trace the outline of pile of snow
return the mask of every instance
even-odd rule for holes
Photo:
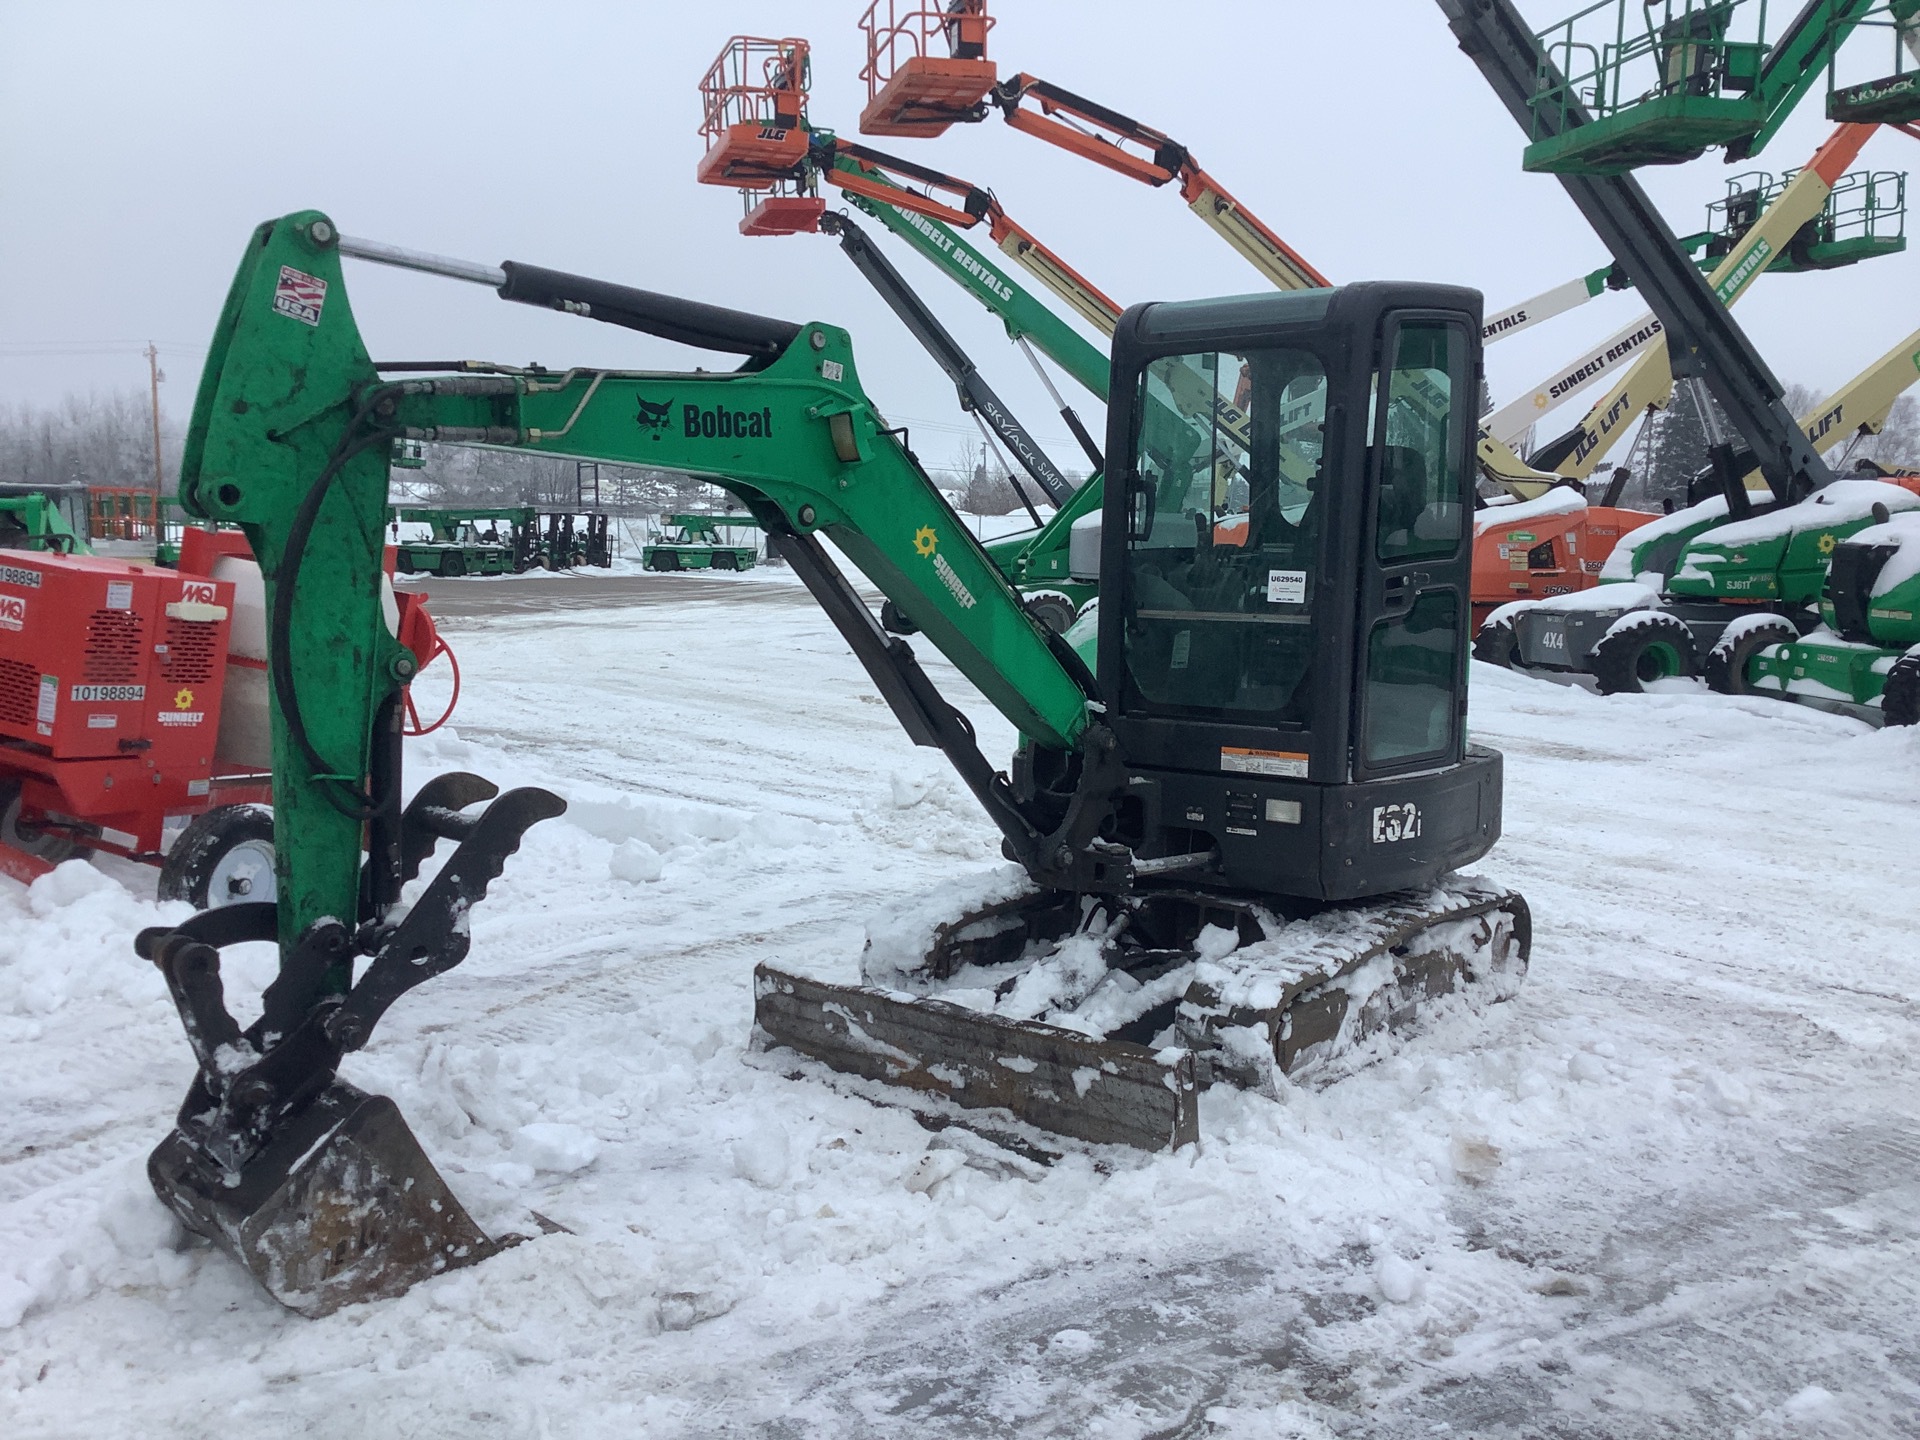
[[[1581,492],[1566,486],[1555,486],[1533,500],[1480,509],[1475,512],[1475,532],[1476,538],[1491,528],[1503,528],[1534,520],[1584,511],[1589,504]]]

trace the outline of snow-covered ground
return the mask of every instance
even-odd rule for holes
[[[0,882],[0,1433],[23,1436],[1431,1436],[1910,1436],[1920,1432],[1920,900],[1920,732],[1883,731],[1792,706],[1685,691],[1609,699],[1476,666],[1473,728],[1507,753],[1506,839],[1481,869],[1530,897],[1538,926],[1531,978],[1510,1004],[1442,1014],[1383,1059],[1320,1091],[1205,1094],[1198,1153],[1073,1152],[1049,1169],[950,1138],[747,1049],[750,967],[761,958],[853,979],[866,916],[904,895],[998,863],[995,836],[935,753],[911,748],[803,590],[773,572],[624,592],[618,605],[451,615],[467,681],[457,729],[413,744],[411,780],[451,767],[558,789],[572,810],[534,830],[475,918],[472,958],[400,1003],[347,1076],[395,1097],[445,1176],[486,1227],[538,1234],[531,1210],[566,1228],[392,1300],[310,1323],[278,1311],[219,1253],[182,1243],[142,1174],[191,1074],[187,1049],[157,974],[130,952],[133,931],[160,918],[145,871],[72,865],[28,890]],[[264,952],[229,965],[230,996],[271,973]],[[975,702],[984,748],[1004,754],[1011,734]],[[964,686],[918,645],[950,694]]]

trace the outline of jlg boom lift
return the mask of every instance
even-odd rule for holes
[[[1027,881],[984,911],[951,917],[928,954],[890,957],[880,987],[829,985],[759,967],[757,1030],[836,1067],[909,1087],[924,1106],[991,1106],[1081,1140],[1167,1147],[1195,1138],[1200,1085],[1305,1069],[1457,984],[1498,998],[1524,969],[1529,920],[1520,897],[1455,875],[1498,839],[1501,758],[1465,740],[1466,615],[1481,312],[1474,292],[1412,283],[1138,306],[1122,317],[1112,357],[1099,635],[1078,651],[1033,619],[865,394],[845,332],[739,313],[520,264],[476,265],[342,238],[326,216],[306,211],[261,226],[248,246],[216,329],[181,468],[184,506],[246,529],[268,587],[278,903],[228,906],[137,941],[164,973],[198,1063],[192,1091],[149,1168],[157,1191],[190,1228],[219,1242],[280,1300],[309,1314],[398,1289],[494,1250],[432,1168],[391,1103],[339,1081],[336,1068],[404,993],[461,961],[472,942],[468,917],[532,824],[565,808],[537,788],[503,795],[476,775],[438,776],[404,806],[395,715],[412,664],[381,618],[378,549],[393,438],[469,443],[656,466],[710,478],[743,502],[813,592],[914,742],[941,748],[1001,833]],[[375,363],[363,348],[341,274],[342,252],[481,283],[504,297],[743,356],[738,371],[677,373]],[[1011,766],[998,771],[900,639],[886,635],[828,556],[830,538],[1020,732]],[[1064,962],[1056,944],[1077,934],[1103,955],[1037,1017],[951,1004],[938,997]],[[244,1031],[223,1004],[219,950],[242,940],[278,940],[282,966]],[[1211,493],[1223,461],[1248,479],[1250,532],[1235,545],[1215,544]],[[1181,396],[1194,369],[1226,393],[1248,378],[1246,446]],[[1313,474],[1301,505],[1279,467],[1280,432],[1305,409],[1313,414]],[[455,849],[410,907],[399,893],[444,837]]]
[[[1327,282],[1291,247],[1198,165],[1185,145],[1130,117],[1023,72],[1002,83],[986,49],[991,20],[984,0],[875,0],[863,17],[869,102],[859,126],[864,134],[937,136],[956,123],[978,122],[997,108],[1010,126],[1150,186],[1177,182],[1188,206],[1280,289]],[[1900,197],[1876,194],[1876,180],[1892,185],[1892,177],[1850,176],[1841,182],[1841,165],[1819,165],[1822,188],[1809,179],[1773,214],[1771,252],[1786,261],[1789,236],[1799,266],[1844,264],[1904,248],[1904,237],[1885,233],[1905,212]],[[1530,499],[1559,474],[1583,479],[1605,451],[1582,447],[1578,472],[1561,468],[1562,448],[1520,463],[1511,448],[1540,414],[1633,359],[1657,331],[1645,318],[1624,327],[1494,415],[1480,459],[1492,482]],[[1720,125],[1749,123],[1757,105],[1765,129],[1741,155],[1756,152],[1813,84],[1803,70],[1829,62],[1854,26],[1875,12],[1868,3],[1815,0],[1764,60],[1753,90],[1733,105],[1742,119]],[[1623,279],[1616,264],[1567,283],[1487,318],[1488,341],[1497,340],[1584,303]],[[1732,0],[1659,0],[1631,6],[1648,32],[1724,31]],[[1721,50],[1689,49],[1681,105],[1693,125],[1698,88],[1725,67]],[[1662,51],[1648,38],[1646,45],[1615,43],[1605,67],[1618,94],[1621,73],[1657,51],[1678,66],[1671,43]],[[1919,0],[1894,0],[1902,39],[1920,45]],[[1665,401],[1652,376],[1643,374],[1641,391],[1628,398],[1630,416]],[[1667,134],[1657,115],[1620,118],[1636,135]],[[1823,208],[1838,183],[1858,211],[1836,216]],[[1884,96],[1876,113],[1845,115],[1862,121],[1892,118],[1896,101]],[[1615,0],[1603,0],[1575,19],[1614,9]],[[1618,0],[1623,28],[1630,0]],[[1808,233],[1819,220],[1828,238]],[[1722,234],[1741,238],[1731,222]]]
[[[1104,400],[1095,352],[998,267],[988,269],[953,226],[985,225],[1003,252],[1021,260],[1078,314],[1110,334],[1120,306],[1009,218],[993,194],[966,181],[860,147],[810,127],[807,115],[805,41],[734,38],[703,82],[703,130],[710,147],[699,174],[709,183],[739,185],[749,210],[745,234],[794,233],[834,223],[818,194],[822,181],[841,188],[855,206],[879,219],[1001,318],[1016,341],[1032,340]],[[1482,471],[1493,484],[1530,502],[1485,518],[1474,595],[1476,623],[1505,601],[1577,592],[1593,584],[1618,537],[1653,517],[1609,505],[1593,506],[1562,488],[1565,475],[1531,468],[1483,427],[1478,453]],[[1797,255],[1806,265],[1836,265],[1903,248],[1900,177],[1847,176],[1863,195],[1845,219],[1828,213],[1831,179],[1859,147],[1824,149],[1811,171],[1772,197],[1753,196],[1727,224],[1684,243],[1724,255],[1716,274],[1732,274],[1735,295],[1775,258]],[[1060,622],[1093,593],[1092,576],[1072,564],[1072,527],[1099,504],[1096,489],[1064,508],[1034,535],[988,547],[1005,570]],[[1559,371],[1530,398],[1522,433],[1542,408],[1560,402],[1659,343],[1660,321],[1647,315]],[[848,253],[872,257],[860,267],[918,336],[939,325],[905,283],[864,241]],[[814,134],[803,163],[779,172],[761,153],[767,116]],[[779,85],[761,92],[724,82],[753,68],[742,59],[758,49],[775,57],[762,67]],[[1585,475],[1628,426],[1618,423],[1580,455]],[[950,339],[929,348],[965,391]],[[1635,396],[1645,404],[1665,403],[1666,389],[1643,385]],[[1078,435],[1077,418],[1062,404],[1063,416]],[[1861,142],[1872,127],[1852,127]],[[1617,263],[1595,276],[1620,273]]]
[[[1020,72],[1003,82],[987,52],[992,19],[985,0],[874,0],[860,21],[867,55],[862,74],[870,97],[858,123],[862,135],[932,138],[956,124],[980,122],[997,109],[1008,126],[1154,188],[1174,183],[1190,209],[1278,288],[1286,290],[1328,285],[1330,281],[1196,162],[1188,148],[1157,129],[1037,77]],[[1485,317],[1486,341],[1503,339],[1575,308],[1620,283],[1615,267],[1604,267]]]

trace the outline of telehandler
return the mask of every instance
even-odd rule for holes
[[[557,795],[442,774],[403,804],[397,698],[414,666],[380,613],[379,550],[393,440],[476,444],[639,464],[708,477],[742,502],[821,604],[914,742],[940,747],[998,829],[1025,877],[974,912],[946,917],[923,954],[869,956],[868,985],[828,984],[761,965],[755,975],[758,1040],[911,1089],[920,1108],[987,1107],[1084,1142],[1167,1148],[1196,1140],[1200,1085],[1306,1073],[1453,988],[1497,1000],[1519,983],[1531,940],[1522,897],[1458,873],[1500,835],[1502,759],[1465,736],[1473,450],[1480,381],[1480,296],[1451,286],[1388,283],[1133,307],[1115,332],[1101,530],[1102,607],[1068,639],[1032,616],[861,387],[848,336],[829,325],[774,320],[520,264],[477,265],[342,237],[328,216],[307,210],[258,227],[221,313],[186,441],[180,497],[191,513],[244,527],[266,577],[272,685],[278,903],[228,906],[137,939],[168,981],[199,1068],[176,1124],[149,1162],[155,1190],[190,1229],[216,1240],[281,1302],[310,1315],[398,1290],[496,1250],[435,1172],[393,1104],[338,1079],[337,1068],[405,992],[459,963],[470,947],[470,913],[532,825],[565,810]],[[501,296],[745,357],[738,371],[673,373],[371,361],[341,281],[343,253],[481,283]],[[886,634],[828,555],[829,538],[1021,734],[1011,766],[998,771],[900,637]],[[242,1030],[221,996],[221,947],[276,938],[283,958],[256,1023]],[[1211,507],[1217,466],[1230,461],[1247,482],[1247,533],[1220,544]],[[1071,971],[1043,1006],[1002,1003],[1047,966]],[[441,838],[457,843],[421,893],[399,903]],[[1244,444],[1221,422],[1220,400],[1243,387]],[[1283,430],[1313,467],[1301,485],[1279,463]]]

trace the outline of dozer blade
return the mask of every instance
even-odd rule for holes
[[[1196,1076],[1192,1056],[1182,1053],[1168,1063],[1143,1046],[1029,1021],[1012,1021],[947,1002],[865,987],[832,985],[762,966],[755,967],[755,1044],[785,1046],[822,1061],[838,1071],[934,1094],[968,1108],[1001,1108],[1040,1128],[1093,1143],[1124,1144],[1147,1150],[1177,1148],[1198,1139]]]
[[[336,1080],[233,1177],[178,1128],[150,1156],[148,1172],[155,1191],[189,1229],[213,1241],[240,1263],[275,1300],[306,1317],[322,1317],[347,1304],[396,1296],[423,1279],[482,1260],[503,1248],[480,1229],[443,1182],[391,1100]]]

